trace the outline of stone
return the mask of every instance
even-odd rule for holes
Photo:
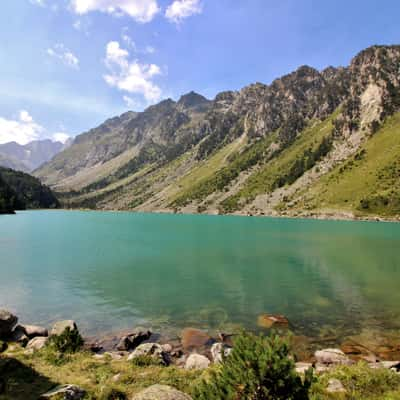
[[[139,357],[147,356],[151,357],[160,362],[160,364],[166,365],[170,365],[170,360],[168,354],[163,350],[162,346],[156,343],[145,343],[138,346],[128,357],[128,361],[132,360]]]
[[[151,337],[152,333],[150,330],[149,330],[138,329],[133,332],[127,335],[123,336],[117,346],[117,349],[123,351],[128,351],[133,350],[138,346]]]
[[[328,349],[320,350],[315,352],[315,357],[317,361],[317,363],[321,364],[330,365],[352,365],[352,361],[339,349],[329,348]]]
[[[202,347],[206,346],[211,343],[211,337],[205,332],[201,330],[193,328],[185,328],[182,332],[181,336],[181,340],[183,348],[187,350],[191,350]]]
[[[221,363],[222,361],[222,355],[223,353],[224,357],[228,357],[232,350],[232,348],[222,343],[214,343],[211,348],[210,353],[211,351],[212,358],[214,363]]]
[[[131,398],[131,400],[192,400],[192,398],[188,395],[175,389],[175,388],[165,385],[157,385],[150,386],[150,387],[138,393]]]
[[[208,358],[204,356],[199,354],[194,353],[190,355],[189,356],[186,360],[184,368],[188,370],[195,369],[201,370],[206,369],[208,368],[210,364],[210,360]]]
[[[164,344],[162,345],[163,351],[165,351],[167,353],[171,353],[173,350],[173,348],[171,344]]]
[[[311,363],[301,362],[296,362],[295,365],[295,369],[298,374],[305,374],[308,369],[313,367]]]
[[[50,335],[50,336],[57,335],[57,336],[63,334],[66,329],[69,328],[71,332],[78,329],[76,324],[75,321],[71,320],[62,320],[64,321],[59,321],[54,324],[51,330]]]
[[[271,327],[278,328],[286,328],[289,326],[289,322],[287,318],[286,317],[282,315],[277,315],[263,314],[258,317],[257,321],[257,325],[260,327],[268,329],[273,328]]]
[[[122,373],[119,373],[115,375],[111,378],[112,381],[116,383],[117,382],[119,382],[122,375],[120,374]]]
[[[35,337],[47,337],[48,335],[48,330],[45,328],[39,326],[31,325],[21,325],[22,329],[24,329],[25,333],[28,337],[30,339],[34,338]]]
[[[9,336],[9,341],[21,344],[22,346],[26,346],[29,341],[29,339],[27,335],[25,334],[25,330],[19,325],[17,325],[14,329]]]
[[[83,399],[86,394],[85,390],[75,385],[61,385],[40,396],[40,399],[59,399],[61,398],[65,400],[78,400]]]
[[[49,338],[47,337],[36,337],[32,339],[27,343],[27,349],[39,350],[45,347],[47,343]]]
[[[326,389],[327,392],[330,393],[346,393],[346,390],[341,382],[337,379],[329,379],[327,388]]]
[[[12,331],[18,321],[18,318],[14,315],[6,310],[0,309],[0,338],[2,337],[6,337],[11,334]]]

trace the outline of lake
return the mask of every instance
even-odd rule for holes
[[[155,329],[179,329],[190,326],[216,331],[243,328],[258,330],[257,318],[262,313],[283,314],[288,318],[295,334],[328,341],[342,341],[349,337],[389,335],[400,335],[400,224],[392,223],[306,220],[218,216],[207,216],[65,211],[27,211],[8,216],[0,216],[0,306],[16,313],[22,322],[48,325],[58,319],[75,319],[84,334],[91,335],[119,330],[139,325],[151,326]]]

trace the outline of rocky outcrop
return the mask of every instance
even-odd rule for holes
[[[131,400],[192,400],[191,397],[184,393],[177,390],[172,387],[164,385],[153,385],[137,394],[132,397]]]
[[[344,352],[339,349],[335,349],[327,348],[329,349],[319,350],[315,352],[315,357],[317,361],[317,363],[330,366],[333,365],[350,365],[353,363],[344,353]]]
[[[48,335],[48,331],[46,328],[38,326],[32,325],[21,325],[21,327],[24,331],[26,335],[29,339],[31,339],[35,337],[47,337]]]
[[[73,331],[78,330],[76,323],[72,320],[62,320],[64,321],[59,321],[54,324],[50,332],[50,336],[54,336],[55,335],[57,336],[63,334],[66,329],[68,329],[72,332]]]
[[[346,390],[340,380],[331,378],[328,382],[328,387],[327,385],[326,391],[329,393],[346,393]]]
[[[47,392],[40,396],[40,399],[52,399],[56,400],[60,399],[69,400],[79,400],[84,398],[86,394],[86,391],[78,386],[69,384],[67,385],[62,385],[55,388],[48,392]]]
[[[151,357],[157,362],[163,365],[170,365],[170,360],[169,355],[163,350],[162,346],[156,343],[145,343],[140,345],[129,355],[128,360],[133,360],[140,357]]]
[[[14,315],[8,311],[0,309],[0,338],[3,338],[9,336],[14,328],[18,321],[18,318]]]
[[[40,350],[45,347],[49,339],[48,337],[35,337],[29,341],[26,346],[27,349]]]
[[[134,349],[138,346],[143,342],[151,338],[152,331],[139,328],[133,332],[127,335],[124,335],[120,340],[117,346],[117,349],[121,351],[129,351]]]
[[[195,354],[190,354],[186,360],[185,365],[185,369],[190,370],[194,369],[201,370],[206,369],[208,368],[210,364],[210,360],[206,357],[202,355],[193,353]]]

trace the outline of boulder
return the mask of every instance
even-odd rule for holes
[[[18,325],[14,328],[14,329],[9,336],[9,341],[21,344],[22,346],[26,346],[29,341],[29,339],[27,335],[26,336],[25,331],[22,326]]]
[[[201,330],[193,328],[185,328],[182,332],[181,336],[181,340],[183,348],[187,350],[191,350],[205,346],[212,343],[211,337],[205,332]]]
[[[327,392],[330,393],[346,393],[346,390],[341,382],[337,379],[329,379],[327,388],[326,389]]]
[[[40,399],[55,399],[74,400],[78,400],[83,399],[86,394],[85,390],[75,385],[69,385],[62,385],[58,386],[50,391],[40,396]]]
[[[305,374],[308,369],[313,367],[311,363],[301,362],[296,362],[295,367],[296,372],[299,374]]]
[[[186,394],[175,389],[175,388],[165,385],[157,385],[150,386],[150,387],[138,393],[131,398],[131,400],[192,400],[192,398]]]
[[[76,323],[72,320],[62,320],[64,321],[59,321],[54,324],[51,330],[50,334],[51,336],[55,335],[57,336],[63,334],[66,329],[69,327],[70,331],[78,330]]]
[[[222,353],[226,358],[231,353],[232,349],[232,348],[222,343],[214,343],[211,348],[211,352],[212,358],[214,363],[218,363],[222,362]]]
[[[210,364],[210,360],[206,357],[202,355],[196,354],[194,353],[189,356],[186,360],[184,368],[188,370],[195,369],[202,370],[208,368]]]
[[[138,346],[151,337],[152,333],[150,330],[138,329],[136,330],[130,334],[123,336],[120,340],[117,346],[117,349],[121,351],[128,351],[133,350]]]
[[[257,325],[263,328],[269,329],[273,327],[276,328],[286,328],[289,326],[289,322],[287,318],[286,317],[282,315],[277,315],[263,314],[258,317],[257,321]]]
[[[48,330],[45,328],[39,326],[31,325],[21,325],[22,329],[25,331],[26,337],[27,335],[29,339],[31,339],[35,337],[44,337],[48,336]]]
[[[351,365],[352,361],[344,354],[344,352],[339,349],[323,349],[325,350],[320,350],[315,352],[315,357],[317,361],[318,364],[331,365]]]
[[[49,338],[47,337],[36,337],[32,339],[27,343],[27,349],[39,350],[45,347]]]
[[[158,361],[163,365],[170,365],[170,360],[168,354],[163,350],[162,346],[156,343],[145,343],[138,346],[128,357],[128,362],[136,358],[146,356],[151,357]]]
[[[6,337],[10,335],[14,327],[17,323],[18,322],[18,318],[14,315],[6,310],[0,309],[0,338],[2,337]]]

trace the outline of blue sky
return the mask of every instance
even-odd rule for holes
[[[373,44],[400,44],[400,2],[396,0],[344,0],[328,1],[297,0],[48,0],[2,0],[0,17],[0,143],[13,140],[23,143],[35,138],[73,136],[94,127],[106,119],[131,109],[141,110],[148,105],[168,97],[176,98],[192,89],[212,99],[219,91],[237,89],[257,81],[266,83],[305,64],[321,69],[329,65],[347,65],[357,52]]]

